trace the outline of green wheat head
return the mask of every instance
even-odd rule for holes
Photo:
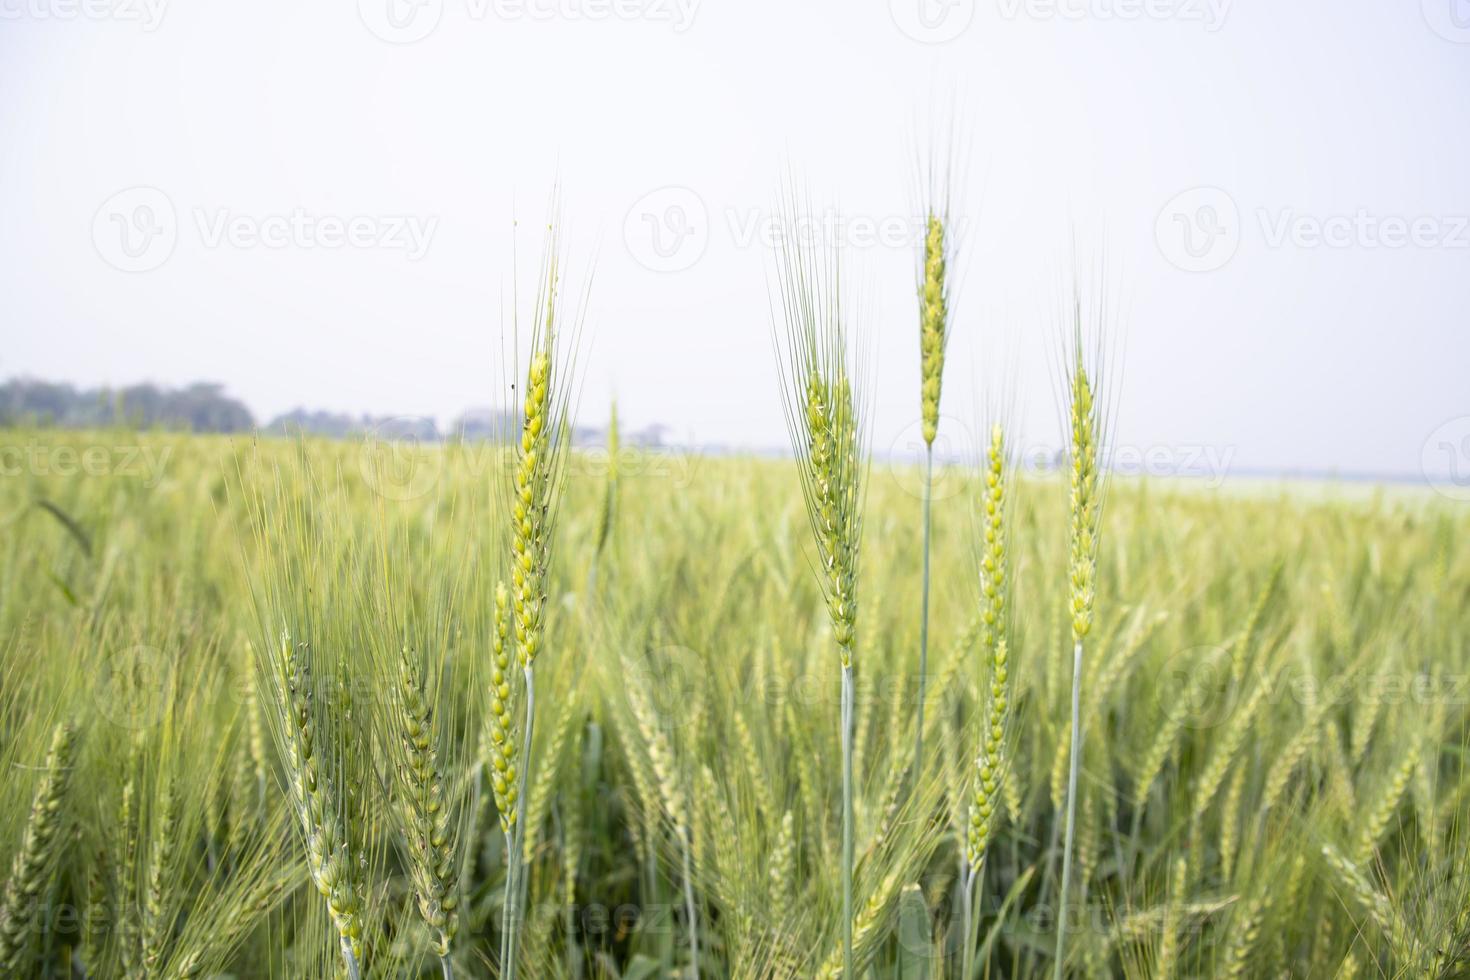
[[[947,332],[948,304],[946,272],[948,258],[945,223],[941,217],[931,211],[928,215],[924,245],[922,280],[920,286],[921,313],[920,322],[923,433],[926,445],[932,445],[937,434]]]
[[[1005,735],[1009,717],[1010,698],[1008,642],[1005,629],[1007,585],[1006,525],[1005,520],[1007,475],[1003,427],[995,423],[986,456],[982,509],[981,604],[981,644],[989,660],[991,680],[976,765],[974,790],[967,832],[966,858],[970,869],[978,868],[989,844],[1005,771]]]
[[[1091,629],[1093,615],[1096,567],[1096,537],[1100,512],[1098,454],[1100,435],[1100,417],[1092,381],[1084,364],[1079,344],[1073,362],[1069,381],[1070,399],[1070,478],[1069,569],[1071,626],[1074,642],[1081,642]]]
[[[42,893],[50,886],[60,852],[64,819],[63,807],[71,779],[77,739],[76,729],[68,723],[55,728],[45,763],[44,774],[35,792],[20,848],[15,855],[0,907],[0,965],[9,976],[22,975],[33,922],[43,900]]]
[[[779,346],[783,400],[809,521],[816,545],[825,600],[843,667],[851,666],[856,637],[858,556],[867,465],[864,446],[864,418],[855,395],[841,293],[842,286],[836,250],[784,239],[779,250],[777,278],[780,304]]]
[[[511,670],[510,621],[510,596],[506,585],[502,582],[497,584],[494,601],[489,727],[486,751],[490,768],[490,780],[502,830],[508,834],[516,822],[516,803],[518,791],[517,762],[519,727],[514,702],[514,676]]]
[[[406,839],[410,872],[423,921],[432,931],[435,954],[445,957],[458,927],[457,861],[454,849],[453,811],[448,804],[445,782],[438,758],[433,719],[420,671],[413,653],[405,646],[399,663],[395,706],[398,717],[395,801],[400,809],[399,820]]]
[[[551,431],[547,423],[552,364],[549,348],[534,349],[528,373],[522,425],[515,472],[512,547],[512,580],[514,592],[514,619],[521,666],[533,664],[542,640],[547,556],[550,541],[546,520],[552,489]],[[548,305],[547,340],[552,323],[551,309]]]
[[[365,886],[361,872],[360,855],[351,843],[338,798],[339,788],[334,786],[322,763],[321,753],[332,749],[318,744],[318,721],[310,668],[291,636],[283,631],[272,665],[276,699],[285,712],[278,731],[285,760],[288,794],[306,845],[308,868],[312,882],[326,901],[336,931],[360,958],[364,930]]]

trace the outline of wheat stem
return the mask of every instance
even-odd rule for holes
[[[1083,644],[1079,641],[1074,643],[1071,709],[1071,741],[1066,803],[1065,834],[1054,975],[1059,980],[1063,975],[1068,912],[1067,905],[1069,894],[1075,830],[1076,797],[1082,742],[1080,707]]]
[[[841,703],[841,741],[843,760],[842,783],[842,859],[844,980],[853,980],[853,920],[852,914],[853,840],[852,733],[853,705],[853,670],[850,662],[842,666]]]
[[[916,783],[921,776],[923,753],[924,719],[927,690],[927,655],[929,626],[931,513],[933,464],[933,449],[932,441],[926,444],[926,456],[923,498],[922,535],[923,545],[922,574],[921,624],[914,766],[913,777]]]
[[[349,980],[360,980],[361,976],[358,962],[352,947],[352,942],[344,935],[340,935],[339,939],[347,974]]]
[[[506,980],[514,980],[516,973],[516,960],[520,925],[522,882],[525,855],[521,851],[525,827],[526,797],[526,779],[530,766],[535,716],[535,700],[534,667],[529,661],[522,666],[525,685],[525,706],[522,762],[517,799],[517,824],[519,831],[514,838],[512,862],[513,871],[508,889],[507,927],[509,932],[505,973]]]
[[[972,866],[966,869],[962,884],[963,929],[962,936],[963,947],[960,980],[969,980],[973,975],[976,938],[973,931],[973,910],[975,887],[979,877],[977,868]]]
[[[691,850],[687,825],[681,825],[678,829],[678,833],[681,850],[682,872],[682,882],[685,911],[688,923],[691,965],[693,980],[699,980],[699,948],[698,926],[691,870]]]

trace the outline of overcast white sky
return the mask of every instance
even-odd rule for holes
[[[966,238],[946,393],[948,413],[970,420],[977,389],[1019,391],[1028,442],[1056,438],[1046,347],[1071,241],[1108,259],[1127,344],[1117,442],[1182,455],[1200,446],[1248,467],[1418,473],[1423,465],[1470,467],[1470,176],[1470,3],[1460,0],[575,0],[256,0],[0,0],[0,373],[95,383],[222,381],[262,419],[295,406],[449,418],[494,398],[502,296],[510,284],[514,213],[524,269],[533,264],[551,185],[559,178],[575,282],[594,263],[581,420],[599,423],[615,391],[626,425],[668,424],[678,438],[760,447],[785,445],[770,345],[763,225],[787,164],[853,221],[842,234],[870,281],[878,369],[873,443],[879,451],[913,442],[918,392],[912,234],[913,143],[948,105],[973,145],[963,185]]]

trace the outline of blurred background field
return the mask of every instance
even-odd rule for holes
[[[465,766],[444,777],[468,802],[456,975],[496,973],[505,857],[483,768],[495,583],[507,577],[497,446],[12,429],[0,432],[7,471],[0,483],[1,842],[12,889],[57,725],[75,725],[69,783],[52,816],[65,843],[59,864],[20,896],[25,921],[7,920],[16,976],[334,976],[341,965],[285,810],[281,763],[267,734],[249,651],[277,640],[281,626],[335,651],[353,698],[344,739],[393,681],[371,651],[378,642],[443,643],[446,675],[433,711]],[[1124,478],[1112,482],[1102,526],[1096,624],[1083,685],[1085,726],[1069,969],[1081,976],[1462,976],[1470,965],[1470,893],[1464,833],[1470,570],[1465,509],[1427,491],[1360,485]],[[710,976],[807,977],[826,972],[839,944],[837,670],[791,463],[627,450],[574,453],[554,556],[527,822],[529,865],[525,976],[651,977],[687,972],[689,919],[677,835],[687,830],[701,964]],[[878,978],[959,976],[957,889],[984,667],[977,645],[977,485],[964,467],[937,480],[926,773],[909,773],[917,686],[919,482],[903,470],[874,464],[865,534],[857,655],[857,938],[865,971]],[[1067,757],[1066,491],[1057,479],[1022,475],[1011,498],[1013,759],[979,897],[977,977],[1050,973],[1060,869],[1056,827]],[[440,973],[388,824],[367,805],[366,975],[436,976]],[[308,584],[282,601],[282,581]]]

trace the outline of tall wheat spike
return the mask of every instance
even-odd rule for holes
[[[1095,389],[1095,381],[1084,358],[1081,296],[1073,299],[1071,353],[1067,382],[1069,398],[1069,609],[1073,647],[1073,664],[1071,698],[1070,760],[1066,799],[1066,824],[1054,975],[1059,980],[1064,971],[1066,930],[1074,838],[1078,773],[1084,749],[1080,710],[1083,646],[1093,622],[1099,524],[1102,502],[1100,469],[1098,456],[1102,430],[1101,411]]]
[[[930,592],[930,562],[932,526],[933,445],[937,434],[945,355],[949,334],[949,279],[947,272],[953,257],[954,237],[949,230],[948,198],[943,186],[948,174],[941,177],[931,175],[918,287],[920,304],[921,394],[922,429],[925,446],[925,458],[922,525],[923,550],[920,649],[914,776],[918,778],[922,771],[924,723],[923,719],[927,697],[927,663]]]
[[[524,708],[520,762],[514,805],[518,811],[507,834],[507,894],[503,970],[508,980],[515,980],[520,918],[527,788],[535,726],[535,664],[544,643],[550,560],[568,453],[568,417],[572,363],[562,363],[559,260],[555,223],[550,227],[541,276],[520,413],[511,487],[511,618],[523,680]]]
[[[854,979],[852,884],[853,852],[853,664],[856,640],[858,565],[867,470],[864,417],[856,383],[837,251],[784,237],[777,254],[778,314],[778,367],[782,381],[783,404],[797,462],[806,510],[818,553],[818,567],[841,670],[840,737],[843,761],[842,818],[843,976]]]
[[[31,925],[42,904],[43,892],[50,887],[63,836],[61,832],[65,821],[63,809],[71,781],[77,738],[76,728],[65,723],[55,727],[45,762],[43,775],[34,794],[22,841],[13,859],[0,907],[0,964],[10,976],[23,976],[26,955],[32,935]]]
[[[436,732],[423,679],[415,653],[405,646],[401,650],[392,697],[396,726],[390,737],[399,825],[407,846],[409,870],[422,920],[431,932],[434,951],[441,961],[446,980],[452,980],[453,973],[449,958],[450,943],[458,928],[458,867],[454,847],[454,812],[441,766],[442,740]]]
[[[276,719],[273,728],[280,742],[285,762],[288,795],[305,845],[311,879],[326,902],[337,933],[346,969],[351,980],[359,980],[364,929],[365,889],[360,863],[362,859],[344,819],[340,799],[341,788],[334,785],[328,768],[323,765],[322,753],[332,751],[330,744],[319,744],[319,728],[312,672],[289,634],[283,631],[269,664],[263,666],[268,670]]]
[[[980,565],[980,613],[982,648],[989,662],[990,682],[976,759],[966,845],[966,879],[964,886],[963,976],[972,976],[973,939],[971,932],[973,894],[983,869],[986,852],[1001,805],[1000,792],[1007,770],[1005,742],[1010,710],[1009,659],[1007,629],[1008,560],[1006,515],[1008,475],[1004,434],[1001,424],[993,424],[986,456],[982,505],[982,541]]]

